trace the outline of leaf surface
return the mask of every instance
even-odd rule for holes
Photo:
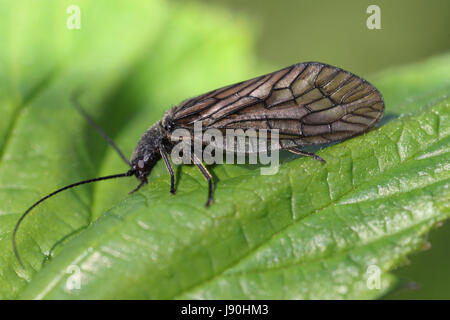
[[[82,102],[127,154],[131,154],[138,138],[147,127],[162,117],[162,111],[187,97],[236,81],[251,78],[250,39],[224,12],[207,10],[197,5],[168,5],[163,2],[114,2],[112,10],[104,10],[111,2],[86,2],[80,4],[85,15],[96,13],[97,20],[88,20],[79,31],[54,28],[54,24],[65,23],[65,4],[51,9],[56,19],[45,19],[35,34],[51,33],[39,52],[29,53],[28,46],[39,47],[39,43],[29,44],[31,25],[8,42],[2,57],[7,76],[0,81],[0,106],[7,116],[1,131],[0,186],[0,297],[8,298],[67,299],[71,298],[150,299],[194,298],[199,299],[274,299],[373,298],[381,296],[397,283],[389,271],[405,261],[407,255],[423,247],[423,235],[439,222],[449,218],[449,179],[450,55],[438,57],[417,64],[384,71],[369,79],[385,97],[386,115],[380,127],[366,134],[321,150],[318,154],[328,162],[324,165],[314,160],[284,154],[277,175],[263,176],[257,166],[241,165],[211,166],[216,180],[215,203],[208,209],[204,207],[207,186],[200,173],[192,166],[178,166],[177,196],[169,194],[169,177],[162,162],[157,165],[147,186],[132,196],[126,195],[137,183],[134,178],[99,183],[63,193],[43,204],[25,221],[19,232],[19,248],[27,268],[21,269],[11,250],[11,232],[20,214],[33,202],[62,185],[90,177],[126,171],[126,167],[70,106],[69,97],[75,88],[83,87]],[[0,23],[5,24],[21,19],[38,19],[48,15],[38,3],[31,9],[18,3]],[[381,272],[380,289],[373,289],[367,280],[373,270]],[[120,42],[126,37],[127,47]],[[79,281],[79,290],[72,285]]]

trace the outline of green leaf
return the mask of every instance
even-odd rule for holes
[[[186,97],[259,74],[251,64],[251,34],[243,20],[235,21],[225,13],[195,5],[167,4],[161,1],[137,2],[84,1],[80,6],[86,21],[78,31],[65,29],[66,3],[48,8],[33,1],[25,4],[15,2],[7,13],[0,11],[0,37],[7,36],[7,26],[19,20],[28,21],[15,37],[8,40],[0,60],[6,77],[0,79],[0,106],[4,115],[0,138],[0,298],[80,299],[97,298],[261,298],[296,299],[319,298],[377,298],[395,286],[397,280],[388,272],[404,261],[407,255],[423,247],[423,235],[439,222],[449,218],[449,180],[450,54],[417,64],[385,71],[369,79],[385,96],[386,114],[381,126],[365,135],[325,148],[318,153],[327,163],[285,155],[277,175],[261,176],[257,166],[221,165],[210,167],[216,179],[215,204],[205,209],[206,183],[193,166],[178,166],[177,196],[170,195],[168,174],[161,162],[155,168],[148,185],[132,196],[126,194],[138,183],[132,178],[94,184],[63,193],[43,204],[30,215],[19,230],[18,245],[27,269],[21,269],[12,252],[11,232],[20,214],[37,199],[63,185],[87,178],[126,171],[126,167],[72,108],[68,98],[81,84],[84,88],[82,102],[126,153],[130,154],[143,131],[162,116],[163,111]],[[381,289],[371,289],[366,285],[370,265],[381,270]],[[70,289],[70,285],[80,280],[80,289]],[[42,21],[38,30],[34,30],[33,20]]]

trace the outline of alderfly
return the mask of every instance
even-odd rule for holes
[[[76,186],[98,181],[123,177],[136,176],[140,184],[131,192],[139,190],[147,181],[152,169],[159,160],[163,159],[171,178],[170,192],[175,195],[175,174],[168,156],[176,144],[172,135],[176,129],[194,130],[195,124],[201,122],[203,130],[216,129],[224,132],[228,129],[251,129],[272,131],[276,130],[280,137],[279,149],[306,156],[325,162],[322,158],[313,153],[304,151],[302,147],[343,140],[368,131],[382,118],[384,111],[384,104],[382,96],[376,88],[362,78],[336,67],[316,62],[296,64],[278,71],[249,80],[221,88],[184,101],[166,112],[162,119],[150,127],[141,137],[129,161],[112,141],[76,103],[77,108],[88,121],[116,150],[120,156],[130,167],[127,172],[78,182],[59,189],[42,198],[25,211],[19,219],[12,234],[12,241],[14,252],[19,262],[23,266],[16,244],[16,235],[21,223],[34,207],[56,194]],[[191,152],[190,158],[208,182],[208,194],[206,206],[212,204],[214,186],[212,176],[195,153]]]

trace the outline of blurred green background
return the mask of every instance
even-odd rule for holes
[[[428,1],[416,0],[377,1],[351,0],[336,1],[328,0],[292,0],[272,1],[268,0],[254,1],[229,0],[203,1],[208,4],[214,3],[226,8],[234,14],[242,14],[250,19],[256,30],[256,53],[261,60],[269,62],[277,66],[289,65],[301,61],[322,61],[354,71],[362,75],[375,72],[386,67],[409,63],[429,56],[447,51],[450,47],[450,0],[432,0]],[[369,30],[366,26],[366,21],[369,15],[366,11],[369,5],[378,5],[381,10],[381,30]]]
[[[351,0],[338,1],[330,0],[285,0],[281,1],[265,0],[255,1],[227,0],[205,1],[204,4],[221,6],[233,14],[246,17],[256,32],[255,50],[259,63],[268,64],[277,68],[304,61],[320,61],[339,66],[363,76],[375,73],[383,69],[409,63],[448,51],[450,47],[450,0],[437,0],[425,1],[419,0],[373,1]],[[401,280],[399,288],[388,295],[386,299],[450,299],[450,224],[448,223],[429,234],[430,249],[410,257],[410,264],[400,268],[394,272]],[[366,12],[367,6],[377,4],[381,11],[381,30],[369,30],[366,26],[366,21],[369,16]]]

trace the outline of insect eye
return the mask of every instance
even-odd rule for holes
[[[145,162],[143,160],[139,160],[138,163],[138,168],[141,170],[143,170],[145,166]]]
[[[164,126],[167,131],[172,131],[173,125],[171,122],[172,121],[165,121]]]

